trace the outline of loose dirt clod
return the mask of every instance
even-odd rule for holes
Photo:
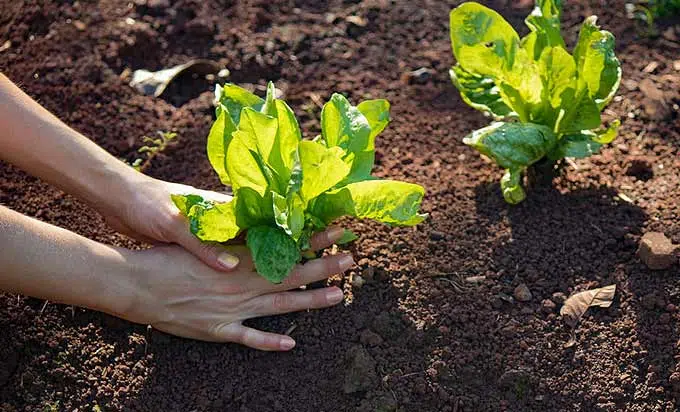
[[[639,84],[640,89],[644,95],[643,105],[645,112],[649,119],[659,121],[669,118],[672,114],[672,108],[665,93],[659,88],[656,85],[652,80],[645,78]]]
[[[384,341],[382,337],[378,334],[369,329],[365,329],[365,330],[361,332],[360,338],[360,342],[365,345],[373,347],[380,345]]]
[[[522,283],[515,288],[513,294],[516,300],[520,302],[527,302],[531,300],[532,298],[532,294],[527,285],[523,283]]]
[[[671,240],[666,237],[663,233],[655,232],[649,232],[644,235],[640,242],[638,250],[638,255],[642,261],[649,268],[653,270],[661,270],[668,269],[678,261],[678,247],[672,244]]]
[[[352,287],[355,288],[361,288],[365,283],[366,282],[361,275],[354,275],[352,281]]]
[[[363,346],[356,346],[349,350],[348,359],[348,365],[343,386],[343,391],[347,394],[366,391],[376,387],[378,378],[375,370],[376,364],[375,360]]]

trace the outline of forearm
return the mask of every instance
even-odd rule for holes
[[[126,198],[137,180],[141,181],[144,176],[111,155],[81,134],[70,128],[24,93],[0,72],[0,159],[8,162],[35,176],[36,176],[93,205],[98,206],[107,201]],[[101,197],[106,193],[106,199]]]
[[[107,246],[87,239],[74,233],[22,215],[0,206],[0,291],[17,293],[56,302],[69,304],[106,312],[123,317],[135,304],[134,252]]]

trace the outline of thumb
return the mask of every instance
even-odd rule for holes
[[[214,244],[204,243],[189,231],[185,221],[184,223],[176,226],[175,233],[175,242],[184,248],[213,269],[224,272],[233,270],[240,264],[240,259],[236,254],[230,253],[223,247]]]

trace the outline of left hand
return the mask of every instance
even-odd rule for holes
[[[228,202],[232,200],[231,196],[215,192],[197,189],[191,186],[167,182],[142,175],[141,179],[136,182],[129,198],[122,201],[122,206],[114,207],[117,203],[115,199],[103,207],[95,206],[110,226],[119,232],[137,240],[156,245],[161,244],[178,244],[212,268],[221,271],[230,271],[236,268],[240,262],[237,255],[229,252],[222,246],[202,242],[190,232],[188,222],[171,200],[171,194],[196,194],[208,199],[218,202]]]

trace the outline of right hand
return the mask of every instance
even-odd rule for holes
[[[212,269],[181,247],[175,246],[161,246],[138,252],[135,292],[136,298],[131,308],[118,315],[133,322],[148,324],[159,330],[178,336],[214,342],[232,342],[267,351],[284,351],[292,349],[296,342],[289,336],[261,331],[242,325],[245,319],[327,307],[341,303],[344,294],[338,287],[332,287],[303,291],[290,291],[307,284],[325,279],[348,269],[354,264],[352,255],[342,254],[316,259],[295,267],[289,277],[282,284],[273,284],[256,273],[250,254],[245,245],[228,246],[229,251],[240,258],[240,263],[232,272],[226,273]],[[312,239],[312,249],[320,250],[333,244],[344,231],[335,228],[315,235]]]

